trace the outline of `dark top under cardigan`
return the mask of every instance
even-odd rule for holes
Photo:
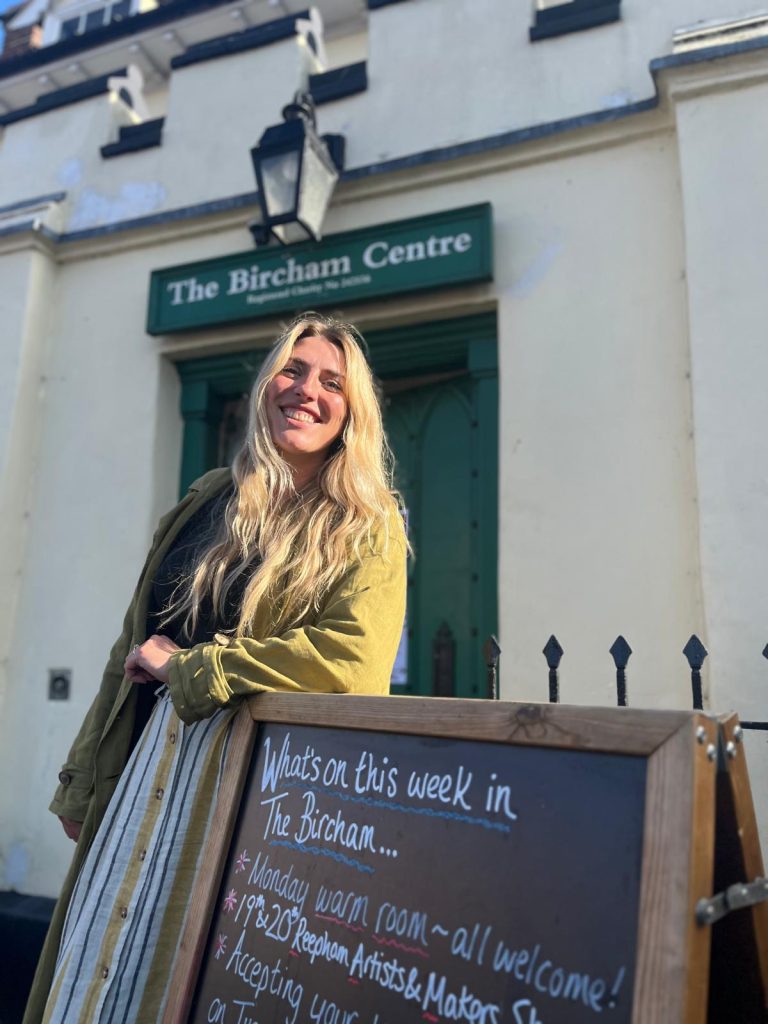
[[[196,625],[190,636],[184,628],[185,613],[173,615],[169,621],[163,622],[164,615],[175,599],[178,584],[189,576],[201,554],[214,538],[224,517],[226,506],[234,491],[234,487],[229,487],[202,505],[182,528],[160,565],[153,580],[147,618],[147,635],[160,634],[168,637],[179,646],[185,648],[212,641],[216,633],[232,632],[237,626],[242,599],[248,577],[245,573],[241,574],[227,593],[223,616],[215,614],[210,595],[202,600]],[[151,682],[138,686],[136,719],[131,740],[131,750],[136,743],[148,721],[156,700],[157,686]]]

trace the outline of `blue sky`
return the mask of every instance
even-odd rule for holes
[[[19,1],[17,0],[0,0],[0,13],[13,6]],[[0,45],[1,47],[4,36],[4,33],[2,27],[0,27]]]

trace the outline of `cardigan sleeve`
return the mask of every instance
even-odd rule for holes
[[[224,643],[204,643],[170,656],[169,681],[170,694],[179,717],[188,724],[211,715],[217,708],[227,706],[245,697],[269,690],[381,694],[388,693],[390,674],[401,636],[405,611],[406,577],[406,548],[402,523],[398,514],[396,527],[390,527],[390,541],[385,554],[375,548],[350,567],[329,593],[313,623],[264,639],[234,638]]]

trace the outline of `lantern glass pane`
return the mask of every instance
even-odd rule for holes
[[[283,224],[272,226],[272,232],[277,239],[283,244],[287,245],[312,240],[313,236],[297,220]]]
[[[308,142],[305,146],[304,161],[300,185],[298,208],[298,217],[309,229],[316,238],[320,237],[322,225],[338,175],[335,169],[328,159],[312,145]]]
[[[277,155],[264,157],[261,168],[265,202],[269,218],[293,212],[296,208],[297,189],[299,166],[299,151],[289,151]]]

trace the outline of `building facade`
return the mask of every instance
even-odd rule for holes
[[[498,0],[326,0],[314,14],[292,0],[178,0],[158,6],[30,0],[5,15],[7,49],[0,64],[0,306],[2,313],[0,516],[0,755],[5,785],[0,796],[0,888],[52,895],[67,866],[69,844],[45,809],[67,748],[94,693],[157,519],[193,477],[230,457],[242,426],[243,398],[265,348],[291,313],[314,305],[354,320],[365,334],[385,398],[385,413],[414,544],[407,627],[393,681],[394,692],[485,696],[484,644],[491,633],[499,637],[503,699],[546,700],[548,671],[541,649],[553,632],[562,644],[561,698],[581,705],[616,703],[610,644],[622,633],[634,649],[627,673],[634,707],[690,707],[690,671],[681,650],[692,633],[710,650],[703,671],[706,708],[764,721],[768,678],[765,520],[768,513],[766,292],[761,259],[767,237],[768,22],[744,0],[575,0],[512,4]],[[314,95],[320,132],[344,137],[345,163],[318,243],[256,249],[249,228],[258,208],[249,151],[301,86]],[[766,733],[752,730],[745,740],[761,826],[768,822]]]

